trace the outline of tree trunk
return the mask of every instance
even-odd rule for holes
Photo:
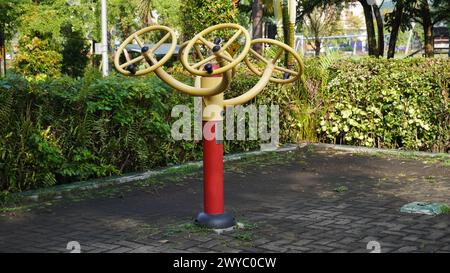
[[[282,7],[282,12],[283,32],[283,39],[285,44],[289,46],[290,38],[290,27],[289,13],[288,4],[287,0],[283,0],[281,5]],[[286,50],[285,52],[284,61],[284,65],[289,68],[289,54]]]
[[[384,57],[384,26],[382,17],[378,6],[374,4],[373,9],[377,25],[378,43],[378,50],[377,48],[378,56]]]
[[[287,1],[285,0],[286,1],[282,1],[282,13],[283,31],[283,39],[285,44],[288,45],[289,43],[289,13]]]
[[[396,43],[398,38],[398,35],[400,27],[402,21],[403,13],[404,6],[402,1],[398,1],[393,12],[394,12],[394,16],[393,21],[390,38],[388,51],[387,58],[393,58],[395,54]]]
[[[319,56],[320,54],[321,46],[321,42],[319,37],[316,37],[315,40],[315,56]]]
[[[5,24],[3,23],[1,24],[0,25],[0,77],[4,77],[5,76],[6,68],[6,53],[5,46],[6,48],[5,35]]]
[[[262,38],[263,36],[263,4],[262,0],[253,0],[252,7],[252,37],[253,39]],[[253,48],[256,52],[261,53],[262,51],[262,45],[263,44],[259,43],[253,46]]]
[[[378,56],[377,43],[375,33],[373,18],[371,5],[368,4],[366,0],[358,0],[361,4],[363,7],[365,19],[367,35],[368,49],[369,56]]]
[[[434,56],[433,47],[433,27],[431,19],[430,10],[429,5],[427,0],[422,0],[421,3],[421,10],[423,25],[424,32],[425,54],[426,57],[432,57]]]
[[[296,0],[290,0],[289,3],[289,41],[288,45],[292,48],[295,48],[295,25],[296,19],[295,21],[296,9]],[[292,64],[292,60],[290,60],[290,64]]]
[[[289,26],[289,45],[291,48],[295,48],[295,25],[294,23],[290,23]]]
[[[282,1],[279,1],[273,0],[273,5],[275,22],[277,29],[277,38],[278,40],[282,40],[284,35],[283,22],[283,18]]]

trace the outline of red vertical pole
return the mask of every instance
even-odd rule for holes
[[[204,105],[203,114],[203,179],[204,177],[203,185],[204,211],[199,213],[196,218],[196,223],[209,228],[222,229],[232,228],[236,223],[234,217],[224,211],[223,158],[223,146],[222,141],[217,141],[216,136],[216,132],[223,121],[223,93],[203,98]],[[201,78],[201,88],[211,88],[218,85],[222,79],[222,75],[218,74]],[[211,71],[220,67],[213,64],[205,64],[205,71]]]
[[[208,214],[224,214],[224,203],[223,180],[223,144],[216,141],[215,136],[215,130],[218,123],[223,121],[209,121],[210,123],[214,123],[210,131],[214,137],[209,140],[203,137],[203,161],[204,167],[203,171],[204,183],[204,212]],[[204,126],[208,122],[203,122]]]

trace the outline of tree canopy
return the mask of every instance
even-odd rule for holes
[[[183,40],[190,39],[193,35],[210,26],[222,23],[230,23],[237,22],[237,9],[230,0],[191,0],[187,1],[183,1],[181,5],[182,15],[181,19],[183,26]]]

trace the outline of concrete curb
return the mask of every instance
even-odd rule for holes
[[[308,145],[319,147],[330,148],[337,150],[359,153],[369,153],[367,154],[380,153],[394,155],[420,156],[437,157],[448,157],[450,160],[450,154],[446,153],[435,153],[419,151],[408,151],[396,149],[372,148],[356,146],[344,145],[329,144],[323,143],[312,143]]]

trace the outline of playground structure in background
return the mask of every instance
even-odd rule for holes
[[[251,40],[248,30],[237,24],[226,23],[209,27],[197,34],[190,40],[179,46],[178,56],[184,68],[195,77],[195,85],[191,86],[176,80],[163,69],[163,65],[171,59],[177,47],[177,39],[174,31],[166,26],[156,25],[144,28],[132,34],[120,45],[114,59],[116,70],[127,76],[140,76],[153,72],[166,83],[176,90],[192,96],[202,96],[203,107],[202,116],[204,131],[206,127],[213,136],[208,138],[203,137],[203,169],[204,183],[203,187],[204,203],[204,211],[199,213],[196,218],[196,223],[210,228],[221,229],[231,228],[236,224],[233,216],[225,212],[224,207],[223,178],[223,145],[215,136],[216,129],[223,121],[224,112],[226,107],[244,104],[251,100],[261,92],[269,82],[285,84],[294,82],[302,75],[304,68],[301,58],[294,49],[279,41],[270,39],[259,39]],[[229,87],[236,73],[236,67],[242,62],[254,73],[260,77],[255,86],[245,93],[235,98],[225,99],[223,94]],[[139,56],[133,56],[125,48],[134,41],[140,48]],[[167,49],[167,53],[157,59],[155,52],[164,44]],[[259,53],[252,48],[257,44],[263,44],[263,50]],[[146,39],[158,40],[152,44],[145,44]]]

